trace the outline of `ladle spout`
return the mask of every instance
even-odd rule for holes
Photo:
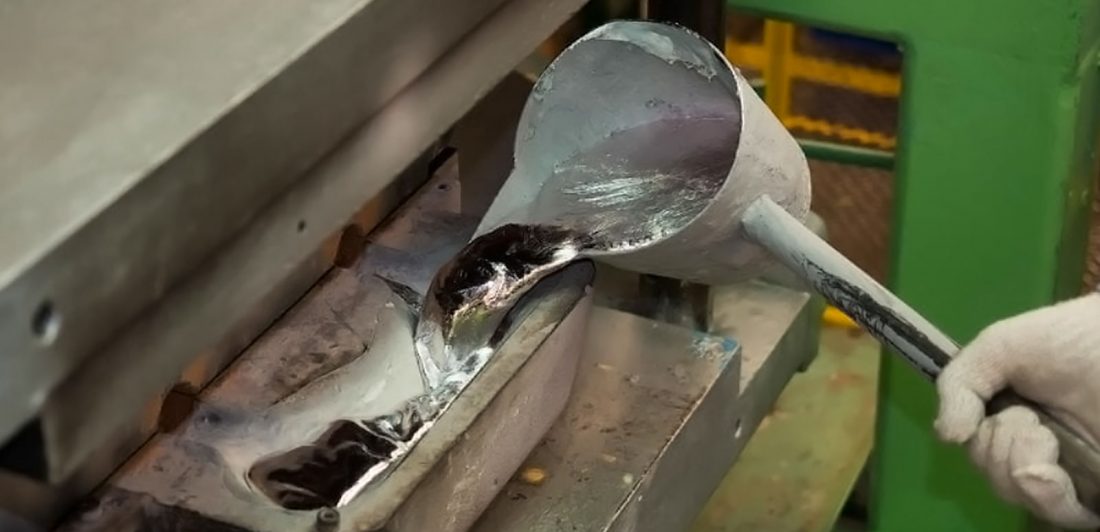
[[[532,225],[509,224],[474,239],[438,271],[427,292],[415,333],[415,347],[423,378],[428,389],[435,389],[441,385],[447,374],[457,371],[463,372],[468,362],[477,360],[476,354],[481,350],[494,348],[508,313],[517,302],[540,281],[579,258],[589,240],[587,236],[556,227]]]

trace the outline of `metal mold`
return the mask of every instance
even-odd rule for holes
[[[412,350],[413,312],[406,301],[416,285],[423,287],[436,267],[437,250],[412,244],[432,242],[445,245],[455,234],[468,236],[474,225],[432,223],[452,216],[446,209],[458,187],[435,187],[455,177],[446,174],[430,184],[377,237],[371,245],[352,269],[334,271],[200,396],[200,406],[180,431],[160,435],[105,487],[96,507],[69,524],[75,530],[98,530],[120,519],[120,512],[133,514],[126,518],[149,527],[152,517],[183,513],[244,530],[311,530],[319,512],[330,506],[340,513],[334,530],[368,530],[378,528],[395,516],[423,521],[427,500],[440,501],[427,493],[450,493],[461,471],[480,471],[477,481],[464,480],[470,491],[437,518],[450,517],[435,530],[462,530],[469,526],[558,414],[568,396],[587,314],[586,287],[594,274],[590,263],[577,263],[545,279],[515,307],[497,353],[461,381],[438,409],[427,413],[412,433],[364,445],[364,433],[378,434],[379,422],[426,394]],[[390,456],[380,457],[372,465],[333,460],[339,453],[318,452],[317,442],[337,432],[357,435],[344,440],[346,455],[360,459],[385,447]]]
[[[102,344],[71,335],[78,320],[104,335],[123,314],[121,306],[98,307],[91,320],[71,309],[69,296],[103,284],[99,275],[85,271],[80,257],[61,260],[66,278],[82,284],[51,299],[64,322],[57,342],[46,352],[22,350],[6,343],[0,375],[5,400],[0,412],[0,434],[14,428],[38,414],[50,478],[34,480],[34,490],[0,473],[0,492],[18,491],[35,497],[0,499],[0,506],[48,524],[64,513],[73,500],[96,486],[155,432],[141,414],[181,377],[198,390],[315,283],[328,268],[328,258],[317,248],[366,204],[359,221],[368,231],[407,195],[403,187],[416,178],[391,188],[397,176],[469,109],[492,86],[584,3],[579,0],[556,2],[512,0],[480,18],[465,5],[460,7],[469,17],[449,17],[439,10],[426,20],[416,2],[347,2],[343,4],[397,13],[400,17],[357,16],[355,24],[326,26],[293,15],[307,8],[318,18],[333,21],[353,14],[307,2],[286,12],[255,14],[206,2],[184,8],[141,6],[141,11],[115,13],[135,3],[123,1],[97,7],[97,19],[139,26],[145,17],[163,9],[187,11],[186,19],[196,23],[210,16],[228,28],[200,46],[247,42],[262,36],[249,33],[274,18],[290,20],[305,40],[329,30],[349,38],[322,51],[353,49],[365,56],[385,51],[405,41],[387,38],[388,27],[414,39],[424,30],[445,55],[426,54],[407,64],[410,68],[423,60],[424,72],[382,103],[359,129],[322,148],[329,155],[310,171],[293,175],[294,182],[264,202],[269,174],[259,170],[264,185],[246,186],[255,213],[240,233],[208,216],[180,215],[175,210],[156,210],[156,223],[172,236],[157,239],[156,249],[183,244],[184,254],[199,252],[180,240],[179,228],[211,222],[226,240],[184,279],[164,279],[162,297]],[[16,337],[3,330],[3,340],[20,340],[31,331],[31,312],[40,301],[36,294],[19,292],[6,284],[0,307],[4,327],[19,327]],[[137,260],[136,271],[154,271],[144,261],[161,259],[159,253],[125,253],[146,246],[136,241],[122,247],[80,238],[82,251],[109,254],[108,263],[116,267]],[[92,44],[111,47],[130,39],[152,38],[165,47],[129,47],[123,57],[169,53],[180,26],[167,33],[121,36],[112,41]],[[308,90],[326,93],[326,106],[347,104],[311,73],[318,57],[311,56],[286,75],[310,80]],[[169,63],[180,73],[196,68],[221,69],[229,54],[199,54],[183,63]],[[18,25],[22,15],[84,8],[73,3],[47,6],[32,2],[23,4],[3,22]],[[80,136],[80,143],[106,141],[114,148],[153,142],[152,131],[135,128],[136,141],[120,143],[117,136],[89,139]],[[132,191],[140,204],[163,205],[163,189],[152,186]],[[278,41],[274,49],[262,38],[258,39],[263,50],[278,55],[297,41],[280,32],[268,36]],[[205,161],[211,165],[252,159],[223,146],[215,151],[233,156]],[[94,350],[86,360],[70,357],[61,340]],[[266,127],[272,134],[306,134],[310,143],[322,140],[305,129]],[[444,24],[463,37],[448,48],[436,26]],[[233,121],[264,120],[267,115],[254,108],[232,117]],[[299,109],[292,90],[278,107],[287,111]],[[132,287],[120,290],[117,297],[144,296],[150,292]],[[187,87],[174,83],[186,75],[171,76],[173,94],[184,98]],[[64,24],[84,17],[39,18],[42,24]],[[16,69],[5,89],[19,89],[22,71]],[[253,211],[231,202],[220,205],[242,215]],[[373,25],[383,21],[385,31],[363,31],[359,24]],[[128,219],[124,225],[133,230],[155,230]],[[336,69],[333,75],[354,75],[363,69]],[[122,78],[97,76],[95,82],[120,83]],[[25,32],[4,32],[4,38],[33,37]],[[116,204],[103,216],[117,221]],[[225,9],[235,10],[235,17],[218,18]],[[76,88],[69,84],[55,88],[67,94]],[[51,196],[48,203],[55,207],[67,203]],[[23,372],[24,364],[38,365],[34,372]],[[22,113],[32,104],[19,99]],[[241,101],[209,102],[214,107]],[[44,231],[50,222],[35,218]],[[70,190],[88,200],[79,187]],[[430,52],[415,46],[405,51]],[[163,68],[153,60],[146,67]]]
[[[814,349],[816,338],[810,331],[817,318],[806,294],[759,283],[745,283],[718,288],[715,292],[714,336],[659,322],[602,306],[614,302],[618,306],[632,309],[632,286],[613,286],[618,278],[600,273],[595,293],[597,297],[574,391],[564,412],[524,464],[545,471],[546,481],[536,487],[518,478],[511,479],[472,530],[478,532],[505,530],[552,532],[561,530],[657,532],[687,529],[798,367]]]
[[[6,190],[0,197],[0,241],[5,251],[0,257],[0,346],[6,357],[0,376],[0,439],[6,439],[40,409],[52,389],[146,309],[198,270],[270,203],[298,182],[302,175],[371,115],[383,108],[507,1],[479,0],[462,3],[396,0],[339,0],[322,5],[309,1],[289,1],[281,9],[257,11],[250,6],[213,2],[181,4],[112,0],[93,7],[81,2],[21,2],[8,5],[0,22],[0,66],[6,77],[0,92],[0,169]],[[63,322],[45,343],[32,327],[34,312],[47,300]],[[49,471],[56,482],[72,471]],[[57,72],[65,72],[65,83],[57,83]]]

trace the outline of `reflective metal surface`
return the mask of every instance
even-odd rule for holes
[[[213,252],[233,239],[252,219],[366,118],[382,108],[506,1],[478,0],[459,3],[436,0],[292,0],[275,9],[256,9],[252,3],[214,0],[181,3],[111,0],[103,2],[14,0],[4,4],[0,24],[0,165],[0,332],[0,405],[0,441],[5,440],[40,408],[56,385],[131,320],[211,259]]]
[[[800,217],[808,214],[809,184],[805,160],[793,139],[764,107],[720,53],[704,39],[680,27],[644,22],[612,22],[590,32],[560,54],[536,82],[520,120],[516,137],[515,168],[479,226],[477,238],[435,276],[417,327],[417,346],[426,380],[434,386],[441,368],[453,367],[486,345],[508,306],[536,280],[580,256],[591,256],[639,272],[712,283],[752,277],[763,253],[738,237],[740,206],[748,195],[769,193]]]
[[[579,258],[588,241],[587,237],[576,232],[551,226],[521,225],[505,225],[473,240],[437,271],[428,290],[416,327],[416,350],[426,385],[431,389],[444,386],[446,377],[471,363],[477,364],[477,359],[497,342],[495,336],[516,302],[540,281]]]
[[[353,269],[334,271],[238,359],[219,379],[200,395],[200,406],[180,429],[158,435],[98,494],[97,505],[69,524],[72,530],[100,530],[128,520],[139,530],[163,525],[154,519],[199,519],[207,528],[221,522],[251,530],[308,530],[325,504],[332,503],[339,515],[338,530],[372,530],[398,514],[408,526],[394,530],[424,530],[414,523],[433,522],[432,530],[461,530],[469,526],[557,415],[568,396],[587,314],[586,284],[592,280],[592,266],[582,262],[566,268],[531,291],[513,312],[500,348],[482,368],[474,368],[462,386],[408,438],[391,438],[379,446],[379,420],[424,392],[412,347],[412,313],[407,296],[424,288],[440,260],[454,253],[474,228],[473,221],[453,211],[459,193],[454,173],[442,173],[377,234]],[[438,493],[451,494],[457,481],[466,487],[462,499],[449,499],[451,512],[426,512],[425,504],[438,509]]]
[[[96,485],[155,430],[159,396],[180,379],[191,391],[203,387],[216,373],[321,275],[329,260],[318,248],[322,241],[345,225],[359,208],[362,226],[369,230],[406,192],[388,186],[506,73],[582,4],[581,0],[544,1],[511,0],[468,34],[333,152],[278,199],[263,206],[245,229],[220,248],[217,259],[208,261],[161,300],[72,373],[74,365],[54,364],[48,356],[36,360],[67,376],[47,397],[42,414],[52,484],[35,483],[35,490],[19,490],[35,496],[33,503],[0,496],[0,506],[30,511],[45,521],[59,514],[74,497]],[[19,352],[4,350],[13,354],[0,363],[0,379],[18,374]],[[133,248],[111,249],[112,260],[140,258]],[[1,415],[23,416],[19,401],[0,406]],[[21,326],[27,322],[4,315],[3,326]],[[15,489],[0,474],[0,493]],[[400,3],[415,12],[416,3]],[[19,384],[29,384],[33,376],[29,374]],[[66,313],[68,324],[79,318]],[[18,389],[4,386],[4,394]]]
[[[409,294],[428,291],[430,273],[468,240],[473,224],[449,206],[422,217],[415,203],[372,243],[356,269],[334,273],[198,397],[195,413],[177,428],[159,434],[107,484],[98,505],[70,524],[76,528],[144,529],[171,525],[209,528],[215,521],[256,530],[373,529],[387,522],[396,530],[461,530],[473,521],[557,414],[569,393],[587,301],[580,296],[587,262],[564,269],[561,299],[536,291],[518,313],[499,315],[514,334],[502,338],[497,357],[477,358],[463,390],[429,425],[426,418],[394,432],[407,417],[385,426],[375,423],[425,391],[410,358],[380,356],[408,350],[409,330]],[[66,375],[85,385],[55,390],[46,398],[51,477],[65,480],[91,457],[143,400],[176,378],[186,361],[239,323],[241,316],[266,298],[267,289],[291,275],[314,276],[316,263],[303,265],[319,243],[455,120],[493,81],[582,2],[512,0],[408,86],[324,162],[289,189],[235,224],[223,222],[226,248],[184,280],[188,261],[180,261],[179,270],[151,268],[164,302],[128,328],[78,374],[65,365],[47,368],[53,383]],[[641,486],[656,497],[687,501],[681,509],[660,516],[632,503],[616,523],[676,524],[705,487],[683,489],[668,482],[681,471],[703,467],[694,460],[725,441],[694,420],[756,404],[753,396],[729,394],[733,357],[707,354],[730,353],[731,345],[720,338],[680,331],[672,336],[692,343],[668,342],[664,353],[693,353],[703,361],[726,360],[711,382],[703,377],[691,391],[701,396],[690,420],[684,418],[658,453],[661,463]],[[713,48],[695,43],[668,55],[659,31],[643,39],[645,54],[696,72],[690,86],[699,102],[730,105],[731,90],[743,99],[740,77],[706,69],[724,63]],[[790,161],[772,161],[768,150],[753,149],[767,160],[737,155],[729,172],[779,168]],[[59,350],[75,340],[33,312],[31,333],[56,339]],[[709,213],[685,202],[671,215],[655,217],[692,226]],[[348,445],[357,461],[368,455],[379,462],[350,468],[325,451]],[[664,264],[678,243],[658,230],[663,258],[630,259],[637,266]],[[119,369],[133,386],[98,395],[86,384],[116,380]],[[302,461],[264,461],[300,449],[315,452],[319,443],[335,445]],[[757,331],[792,329],[791,322],[757,323],[758,311],[742,318]],[[584,189],[584,203],[606,210],[607,189]],[[600,38],[615,47],[632,36],[605,28]],[[368,439],[384,432],[391,437],[383,457]],[[519,295],[506,290],[497,310],[510,312]],[[761,120],[749,103],[738,109],[742,120]],[[195,221],[198,236],[223,219]],[[441,187],[433,190],[450,206],[458,196]],[[348,426],[362,429],[352,438],[332,437]],[[724,186],[688,190],[722,195]],[[125,304],[111,320],[127,320]],[[337,513],[316,506],[336,501]],[[546,271],[523,279],[530,287]],[[287,473],[314,470],[310,479]],[[633,193],[628,175],[620,192]],[[545,82],[537,99],[550,98]],[[712,427],[731,429],[728,418]],[[616,250],[633,243],[615,239]],[[198,246],[191,261],[205,258]],[[750,141],[737,131],[740,146]],[[767,123],[752,130],[769,132]]]
[[[516,141],[514,170],[478,228],[479,236],[507,223],[530,223],[577,228],[597,239],[588,254],[624,269],[713,284],[752,278],[767,259],[764,252],[738,238],[740,213],[749,200],[766,193],[800,219],[807,215],[809,203],[809,177],[804,157],[793,139],[717,49],[696,34],[679,27],[646,22],[619,21],[596,28],[562,53],[540,77],[521,117]]]
[[[594,310],[575,390],[562,416],[523,465],[545,472],[545,480],[537,486],[514,477],[472,530],[480,532],[519,530],[535,532],[569,530],[600,531],[660,531],[686,530],[791,376],[815,348],[814,316],[806,294],[768,285],[749,283],[720,288],[716,293],[715,328],[722,336],[704,335],[599,306]],[[699,345],[709,346],[711,356],[699,356]],[[604,289],[612,288],[597,283],[597,303]]]

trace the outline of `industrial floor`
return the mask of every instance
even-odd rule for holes
[[[743,532],[765,530],[775,532],[823,532],[833,530],[860,530],[860,519],[838,519],[868,458],[873,443],[879,361],[879,345],[863,332],[841,328],[822,327],[819,354],[806,371],[794,377],[779,398],[772,413],[764,420],[694,525],[693,532]]]

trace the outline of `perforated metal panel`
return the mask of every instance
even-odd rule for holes
[[[877,280],[884,281],[888,272],[890,231],[893,200],[893,177],[891,172],[812,160],[810,164],[813,178],[813,197],[812,208],[825,222],[831,244]]]
[[[887,281],[893,201],[893,172],[822,161],[811,161],[814,194],[812,207],[825,221],[831,243],[855,263],[881,282]],[[877,148],[884,148],[867,140],[892,139],[897,126],[897,103],[896,99],[871,96],[850,90],[797,80],[792,87],[792,113],[825,123],[826,129],[809,128],[797,123],[791,124],[793,132],[800,138],[823,140]]]

